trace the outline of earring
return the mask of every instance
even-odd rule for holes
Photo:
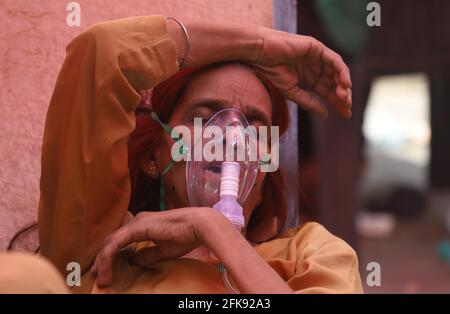
[[[150,161],[146,169],[146,173],[149,177],[153,179],[157,179],[159,176],[159,172],[155,161]]]

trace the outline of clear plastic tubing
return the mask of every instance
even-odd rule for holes
[[[221,212],[236,228],[240,233],[244,225],[243,209],[237,201],[239,188],[240,165],[236,162],[223,162],[221,167],[220,190],[220,200],[212,207]],[[233,287],[229,278],[225,267],[221,265],[222,278],[225,285],[228,289],[234,293],[240,293],[237,289]],[[214,253],[211,253],[215,258]]]

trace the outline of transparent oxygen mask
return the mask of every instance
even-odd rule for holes
[[[225,109],[216,113],[202,128],[202,136],[193,141],[193,146],[190,150],[190,154],[186,164],[186,183],[189,200],[191,206],[204,206],[211,207],[218,202],[220,198],[219,193],[221,180],[222,162],[234,162],[238,164],[239,168],[239,183],[237,195],[237,202],[242,205],[246,199],[256,179],[259,165],[256,149],[257,138],[255,128],[251,127],[242,112],[236,109]],[[195,153],[196,149],[195,145],[199,145],[202,151],[201,158],[196,158]]]

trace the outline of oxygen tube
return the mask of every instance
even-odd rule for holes
[[[233,225],[240,233],[244,225],[243,209],[240,205],[237,200],[239,188],[239,184],[240,166],[238,162],[223,162],[221,167],[220,190],[220,199],[217,203],[213,205],[213,208],[221,212]],[[220,264],[219,269],[222,274],[222,279],[226,287],[232,292],[236,294],[241,293],[235,288],[234,288],[231,282],[226,269],[223,264]],[[215,253],[211,252],[212,256]]]

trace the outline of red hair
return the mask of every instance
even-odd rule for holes
[[[170,78],[156,86],[152,91],[151,102],[151,109],[141,106],[147,99],[143,99],[136,112],[136,128],[130,136],[128,143],[128,160],[133,192],[131,197],[129,209],[133,214],[144,210],[153,211],[159,209],[159,180],[152,180],[143,173],[141,167],[142,161],[149,157],[159,139],[163,136],[164,132],[160,125],[150,117],[151,110],[155,111],[163,122],[168,122],[189,82],[196,76],[205,71],[222,66],[228,63],[219,63],[201,67],[186,68],[178,72]],[[263,196],[261,203],[254,210],[247,227],[248,234],[257,233],[256,229],[263,228],[267,219],[276,219],[280,222],[276,236],[281,230],[287,215],[287,207],[284,192],[284,186],[280,169],[275,172],[269,173],[265,177],[262,190]],[[264,85],[267,90],[271,100],[273,125],[279,126],[280,136],[285,132],[289,124],[289,114],[286,102],[282,95],[267,79],[247,65],[242,65],[252,71]]]

